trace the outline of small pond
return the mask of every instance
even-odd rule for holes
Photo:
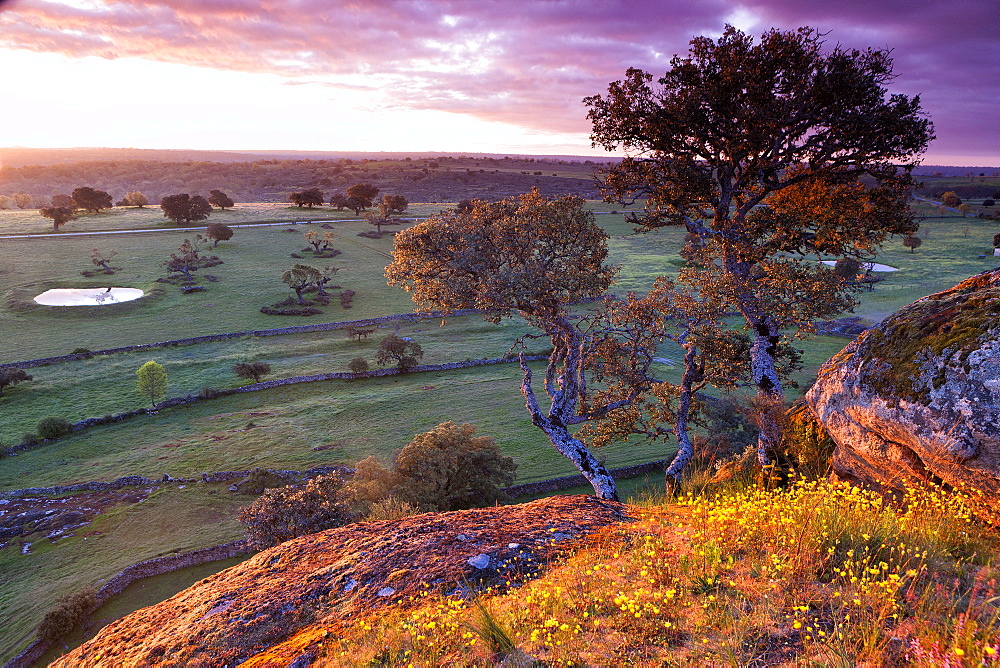
[[[111,287],[103,288],[51,289],[36,296],[33,300],[40,305],[55,306],[84,306],[105,305],[129,301],[137,299],[144,295],[143,290],[134,288]]]
[[[898,268],[879,263],[871,262],[863,262],[861,264],[863,268],[875,272],[893,272],[898,271]],[[836,266],[836,260],[824,260],[822,263],[829,266]]]

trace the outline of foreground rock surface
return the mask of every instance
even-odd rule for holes
[[[896,490],[914,481],[942,481],[951,485],[962,485],[982,492],[985,508],[1000,509],[1000,268],[974,276],[952,288],[918,300],[862,335],[824,365],[807,397],[812,409],[837,444],[832,467],[840,477],[878,487]]]
[[[421,515],[400,520],[358,523],[295,539],[260,553],[245,562],[202,581],[162,603],[138,611],[105,627],[97,636],[53,664],[57,666],[218,666],[239,664],[282,642],[301,628],[320,621],[336,626],[356,613],[385,605],[406,605],[409,598],[429,589],[467,597],[488,586],[502,587],[510,579],[531,578],[577,538],[627,519],[624,505],[581,495],[554,497],[520,505]]]

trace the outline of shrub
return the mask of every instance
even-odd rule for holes
[[[355,357],[348,364],[348,368],[353,374],[358,375],[365,373],[369,370],[369,363],[362,357]]]
[[[21,440],[22,445],[34,446],[39,444],[40,440],[37,434],[28,432],[22,435]]]
[[[416,366],[419,359],[423,357],[423,352],[421,346],[415,342],[406,338],[400,337],[395,334],[389,334],[381,340],[375,356],[376,363],[382,366],[394,362],[399,370],[404,373]]]
[[[37,426],[37,432],[40,437],[47,440],[60,438],[68,434],[72,431],[72,426],[66,419],[59,417],[47,417],[39,422]]]
[[[269,374],[272,371],[270,365],[264,362],[258,361],[249,363],[245,362],[236,363],[233,367],[234,373],[239,377],[245,379],[252,379],[254,383],[259,383],[262,376]]]
[[[397,457],[391,473],[396,477],[391,495],[428,511],[446,511],[491,505],[509,498],[500,488],[512,484],[516,468],[513,458],[503,455],[492,437],[474,437],[476,426],[469,424],[458,425],[448,421],[425,433],[416,435]]]
[[[97,592],[91,587],[65,596],[58,601],[55,608],[47,613],[38,628],[37,635],[40,641],[51,644],[62,639],[87,618],[98,606]]]
[[[2,396],[3,391],[6,387],[33,380],[33,377],[23,370],[15,367],[12,367],[4,369],[0,369],[0,396]]]
[[[217,389],[209,387],[203,387],[200,391],[198,395],[199,399],[205,400],[210,399],[218,398],[221,394]]]
[[[341,306],[346,309],[347,308],[351,308],[352,303],[355,293],[356,292],[350,289],[345,289],[340,294]]]
[[[304,487],[288,487],[268,490],[249,506],[240,509],[238,520],[244,525],[248,542],[254,548],[265,549],[296,537],[345,524],[352,519],[347,506],[342,500],[340,493],[345,481],[335,473],[311,479]]]
[[[245,480],[237,485],[238,492],[246,494],[262,494],[265,490],[284,487],[288,484],[289,479],[287,474],[281,474],[269,469],[259,468],[259,467],[252,470]]]
[[[825,428],[815,417],[804,400],[798,400],[787,412],[787,427],[782,439],[782,448],[786,457],[798,471],[806,477],[818,477],[826,475],[829,471],[833,450],[837,446]]]
[[[375,503],[371,506],[365,519],[369,521],[394,520],[412,516],[421,513],[419,508],[405,501],[401,501],[394,496],[389,496]]]

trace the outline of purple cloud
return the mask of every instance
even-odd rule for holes
[[[850,48],[892,48],[896,64],[895,91],[920,95],[939,132],[933,153],[997,159],[996,77],[1000,62],[995,4],[989,0],[955,0],[944,5],[930,0],[847,0],[835,3],[816,0],[704,0],[695,4],[685,0],[528,0],[503,3],[475,0],[331,2],[324,0],[275,1],[229,0],[99,0],[74,7],[44,0],[12,0],[0,12],[0,46],[76,57],[135,58],[238,71],[275,73],[294,83],[318,82],[348,90],[380,89],[386,103],[408,108],[443,110],[546,132],[585,133],[589,130],[581,98],[602,92],[630,66],[642,67],[655,75],[667,70],[671,55],[685,52],[691,36],[719,33],[727,20],[756,34],[772,27],[790,29],[809,24],[827,33],[828,42]]]

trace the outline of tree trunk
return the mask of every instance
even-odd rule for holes
[[[297,298],[297,303],[300,305],[304,305],[303,292],[304,288],[300,288],[296,287],[297,288],[292,288],[295,290]]]
[[[697,348],[691,343],[685,345],[684,368],[681,383],[675,422],[673,429],[679,449],[665,472],[665,484],[667,493],[670,497],[679,486],[682,471],[693,457],[694,451],[688,427],[688,423],[693,395],[695,378],[698,374],[696,367]]]
[[[554,448],[561,454],[571,461],[593,488],[597,497],[606,500],[619,501],[616,483],[607,468],[599,462],[582,442],[571,435],[565,426],[553,424],[550,420],[546,420],[546,424],[536,424],[545,432]]]

